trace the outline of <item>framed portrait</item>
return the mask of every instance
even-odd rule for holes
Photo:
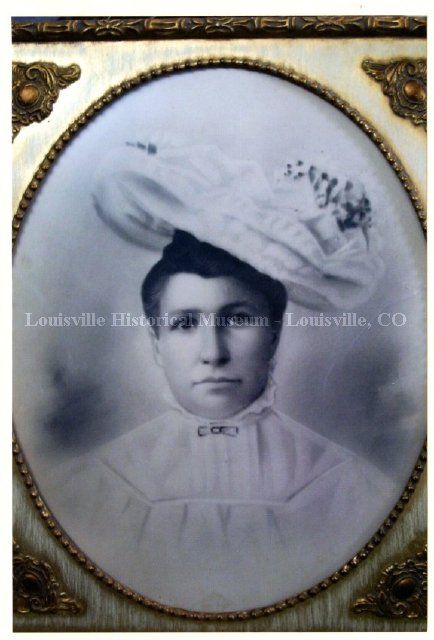
[[[96,631],[297,630],[363,631],[424,630],[426,611],[425,499],[424,494],[425,388],[426,18],[405,16],[263,17],[183,17],[173,18],[18,18],[13,21],[14,245],[14,452],[16,459],[14,593],[16,630]]]

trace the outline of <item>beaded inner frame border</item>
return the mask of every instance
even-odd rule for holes
[[[423,229],[426,230],[426,216],[422,202],[412,181],[398,158],[371,124],[355,109],[330,89],[292,70],[283,70],[273,64],[244,58],[200,58],[153,68],[110,88],[97,100],[90,105],[65,131],[52,146],[39,166],[23,195],[13,219],[13,245],[15,246],[22,222],[40,184],[44,180],[57,156],[74,136],[103,109],[132,89],[163,75],[192,71],[199,68],[225,67],[230,68],[242,68],[270,74],[291,82],[317,95],[336,107],[352,120],[376,144],[399,178],[412,203]],[[424,444],[410,477],[400,498],[379,529],[356,555],[334,573],[307,590],[269,606],[240,611],[217,613],[198,612],[168,606],[145,597],[117,581],[99,567],[79,549],[62,529],[61,525],[47,507],[31,474],[14,429],[13,440],[13,453],[21,475],[33,501],[48,528],[75,559],[101,581],[134,601],[162,612],[190,619],[216,621],[239,620],[251,619],[270,614],[289,608],[314,596],[340,580],[363,561],[381,541],[394,524],[409,501],[423,472],[426,461],[426,443]]]

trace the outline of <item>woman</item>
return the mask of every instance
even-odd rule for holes
[[[65,527],[78,545],[108,573],[143,595],[171,606],[200,611],[226,611],[265,606],[301,591],[327,576],[358,551],[381,523],[385,503],[392,508],[398,489],[371,464],[275,410],[272,370],[287,298],[313,308],[349,308],[368,298],[382,269],[371,230],[369,202],[361,186],[332,179],[312,166],[288,165],[271,187],[256,164],[229,159],[215,147],[159,149],[156,145],[128,144],[104,160],[94,181],[95,206],[101,218],[125,239],[164,253],[143,281],[142,298],[157,364],[163,369],[168,384],[166,413],[104,446],[76,464],[65,489]]]

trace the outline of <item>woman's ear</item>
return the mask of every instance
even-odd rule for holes
[[[150,336],[154,361],[158,366],[163,367],[161,355],[159,347],[159,338],[157,332],[157,328],[155,328],[148,326],[148,331]]]

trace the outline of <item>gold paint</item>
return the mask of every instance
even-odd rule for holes
[[[426,546],[424,550],[419,552],[413,557],[409,558],[402,562],[392,564],[382,572],[381,577],[375,588],[365,596],[357,599],[351,609],[356,613],[368,613],[385,618],[424,619],[427,615],[427,551]]]
[[[389,99],[390,106],[396,115],[410,119],[414,125],[426,128],[427,120],[427,66],[426,59],[409,59],[395,60],[391,62],[379,62],[368,59],[363,61],[362,66],[366,73],[381,83],[383,92]]]
[[[32,105],[36,102],[39,97],[40,93],[38,87],[34,85],[28,84],[30,85],[24,85],[20,90],[18,96],[19,101],[24,105]]]
[[[58,67],[55,63],[43,62],[36,62],[28,64],[14,62],[12,69],[12,113],[13,139],[17,135],[23,126],[27,126],[35,122],[40,122],[50,114],[61,90],[80,78],[80,68],[74,64],[67,67]]]
[[[292,82],[312,92],[338,108],[364,131],[378,147],[397,175],[410,198],[423,228],[425,228],[426,216],[419,195],[410,178],[394,153],[386,144],[376,129],[365,120],[361,114],[330,89],[292,70],[286,70],[265,62],[232,57],[218,57],[190,60],[156,67],[138,75],[108,90],[68,127],[53,145],[34,175],[20,202],[13,220],[13,243],[15,244],[24,216],[39,185],[59,153],[75,134],[106,106],[110,104],[130,90],[155,78],[165,74],[198,68],[226,66],[245,68],[268,73]],[[75,547],[73,543],[59,527],[48,527],[74,557],[101,581],[136,602],[162,612],[194,620],[232,621],[250,619],[272,614],[305,601],[339,581],[363,561],[375,548],[394,524],[409,501],[423,472],[426,461],[426,445],[424,445],[404,492],[384,523],[366,545],[346,564],[333,574],[308,590],[270,606],[251,610],[226,613],[209,613],[189,611],[161,604],[132,591],[105,573]],[[55,522],[54,518],[40,496],[26,465],[14,432],[13,441],[13,450],[17,464],[31,495],[45,522]]]
[[[62,591],[52,568],[49,564],[30,555],[24,555],[18,544],[14,540],[13,545],[13,604],[14,612],[22,614],[35,613],[44,614],[48,613],[52,614],[61,612],[75,614],[83,610],[83,605]]]
[[[400,29],[405,28],[406,20],[406,16],[395,16],[397,17],[389,16],[374,16],[372,24],[375,29],[384,29],[382,28],[391,29]]]
[[[409,99],[413,101],[421,104],[425,102],[427,98],[426,88],[419,82],[411,80],[404,85],[403,89],[405,94]]]
[[[55,41],[61,40],[76,41],[89,41],[163,38],[191,38],[212,36],[233,38],[254,37],[307,37],[318,35],[325,37],[352,37],[373,35],[408,36],[426,36],[426,17],[399,16],[252,16],[244,17],[225,16],[221,17],[182,17],[122,18],[103,18],[61,19],[48,22],[12,22],[12,38],[14,42]]]

